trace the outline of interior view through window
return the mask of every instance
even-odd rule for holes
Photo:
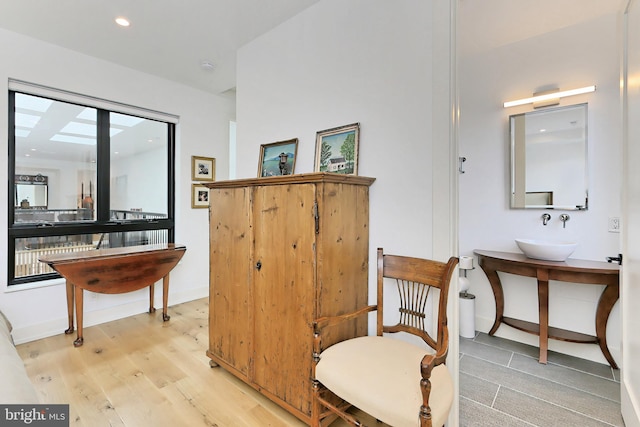
[[[173,242],[173,205],[174,137],[175,125],[164,122],[12,91],[9,95],[10,110],[9,137],[9,175],[16,177],[9,192],[9,265],[15,265],[14,269],[9,268],[9,284],[15,284],[56,277],[57,273],[37,259],[44,255],[100,248],[129,246]]]

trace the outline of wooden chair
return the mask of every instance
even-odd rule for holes
[[[318,318],[314,323],[314,360],[311,426],[316,427],[332,422],[339,416],[353,426],[364,425],[345,410],[354,406],[383,422],[396,427],[405,426],[440,427],[446,422],[453,399],[453,381],[444,363],[448,352],[448,335],[446,311],[450,280],[459,259],[451,257],[447,263],[417,258],[383,254],[383,249],[377,249],[377,303],[341,316]],[[377,310],[377,335],[348,339],[323,349],[322,338],[332,327],[366,314]],[[399,302],[398,322],[391,326],[383,324],[383,291],[394,283],[384,278],[395,279]],[[390,338],[388,334],[402,332],[403,339]],[[386,294],[389,306],[391,295]],[[435,329],[435,338],[429,332]]]

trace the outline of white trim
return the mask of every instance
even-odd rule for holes
[[[148,295],[148,288],[138,291],[140,298],[124,304],[91,311],[85,311],[83,315],[83,329],[100,324],[147,312],[149,303]],[[63,316],[40,323],[12,329],[12,334],[15,344],[17,345],[60,334],[68,327],[68,318]],[[169,313],[171,317],[171,306],[206,297],[210,294],[208,285],[186,291],[173,293],[170,287],[169,304]],[[154,304],[156,310],[156,316],[161,313],[162,301],[162,286],[159,281],[156,285]],[[70,340],[70,346],[76,335],[74,331]],[[112,294],[100,294],[104,297]]]
[[[64,278],[56,278],[54,279],[45,280],[9,285],[5,285],[4,293],[9,293],[25,291],[53,286],[63,286],[67,283]]]
[[[621,405],[624,424],[625,422],[625,427],[640,427],[640,408],[637,408],[634,403],[639,401],[637,396],[633,396],[633,390],[627,387],[624,381],[622,381],[621,388]]]
[[[8,86],[9,90],[35,95],[91,107],[98,108],[120,113],[127,114],[154,120],[176,124],[179,123],[179,116],[172,114],[134,106],[127,104],[93,97],[69,91],[53,88],[38,84],[10,78],[8,82]]]

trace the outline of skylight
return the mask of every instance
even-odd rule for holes
[[[28,129],[34,128],[41,118],[40,116],[39,116],[15,112],[15,126],[17,127],[30,128]]]
[[[79,137],[68,135],[57,134],[50,138],[51,141],[71,143],[77,144],[88,145],[96,145],[96,140],[91,138],[87,138]]]
[[[51,141],[65,142],[81,144],[89,144],[94,145],[96,142],[95,137],[96,135],[95,128],[92,133],[91,130],[77,125],[82,125],[82,124],[71,122],[62,129],[62,133],[59,133],[50,138]],[[122,132],[122,129],[110,128],[110,136],[112,137]],[[93,138],[86,138],[79,136],[73,136],[75,135],[85,135]]]
[[[88,124],[76,122],[71,121],[60,130],[61,133],[91,136],[96,136],[96,126],[92,124]]]
[[[111,112],[110,115],[110,125],[113,125],[127,127],[132,127],[144,121],[145,119],[133,116],[116,113]],[[88,121],[96,122],[96,109],[87,107],[82,110],[75,118]]]
[[[82,110],[76,117],[77,118],[95,122],[96,120],[97,113],[95,108],[91,108],[87,107]]]
[[[42,112],[46,112],[53,102],[53,100],[37,97],[27,95],[19,93],[16,93],[16,108],[24,109],[33,111]]]
[[[144,121],[145,119],[133,116],[120,114],[116,113],[110,113],[110,125],[117,125],[121,126],[132,127]]]

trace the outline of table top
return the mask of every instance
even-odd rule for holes
[[[375,178],[353,175],[324,172],[313,172],[315,173],[294,174],[290,175],[239,179],[209,182],[201,184],[212,189],[242,187],[259,185],[257,186],[286,184],[319,183],[323,182],[332,183],[340,183],[369,186],[373,184]]]
[[[171,243],[162,243],[160,244],[143,245],[124,247],[112,248],[108,248],[93,250],[70,252],[58,254],[45,255],[39,258],[39,261],[52,265],[59,263],[74,262],[81,260],[94,260],[115,257],[129,256],[139,254],[167,251],[186,251],[186,245]]]
[[[619,275],[620,265],[601,261],[584,260],[569,258],[565,261],[551,261],[539,260],[526,257],[523,253],[519,253],[492,251],[476,249],[474,252],[478,256],[491,258],[504,261],[519,263],[533,267],[567,271],[586,272],[592,272],[600,274],[612,274]]]

